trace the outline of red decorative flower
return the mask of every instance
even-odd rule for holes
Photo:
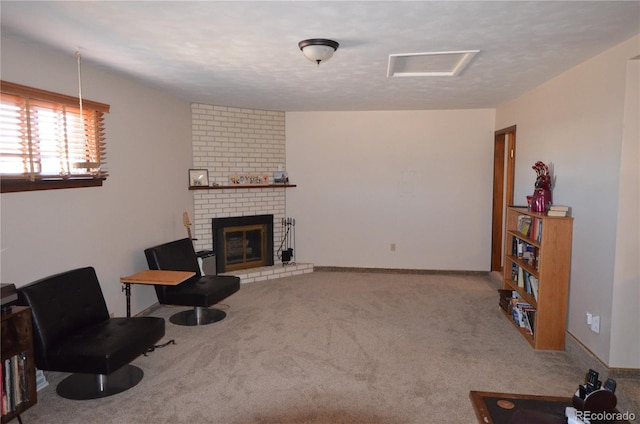
[[[537,175],[535,185],[536,188],[542,188],[547,190],[551,190],[551,178],[548,167],[544,162],[538,161],[532,167],[536,172]]]

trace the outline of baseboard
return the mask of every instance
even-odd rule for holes
[[[585,370],[592,369],[596,370],[602,375],[607,375],[607,377],[615,379],[622,378],[640,379],[640,369],[632,368],[621,368],[609,367],[604,363],[575,337],[570,332],[566,332],[565,343],[565,351],[568,357],[580,368]]]
[[[437,270],[415,269],[391,268],[380,268],[358,267],[323,266],[315,266],[314,269],[317,272],[351,272],[374,273],[384,273],[407,274],[423,274],[427,275],[436,274],[463,275],[487,276],[490,271],[478,271],[456,270]]]

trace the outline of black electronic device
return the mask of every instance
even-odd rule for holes
[[[204,250],[196,252],[198,263],[200,267],[201,275],[216,275],[216,258],[214,252],[211,250]]]
[[[583,385],[579,385],[579,388],[578,395],[580,399],[585,399],[587,394],[587,391],[585,386]]]
[[[604,389],[609,391],[613,393],[615,393],[616,387],[616,381],[610,378],[606,380],[604,387]]]
[[[617,403],[617,399],[614,393],[616,386],[616,381],[610,378],[605,381],[604,388],[601,388],[603,383],[599,379],[599,373],[590,368],[586,375],[584,384],[580,384],[572,399],[572,403],[573,407],[567,407],[565,411],[566,420],[565,423],[574,424],[582,424],[586,423],[577,417],[577,413],[587,411],[594,413],[614,410]]]

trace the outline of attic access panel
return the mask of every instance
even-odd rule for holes
[[[468,65],[479,50],[467,50],[465,51],[429,52],[417,53],[390,54],[389,57],[387,77],[409,77],[432,76],[455,76],[460,74]]]

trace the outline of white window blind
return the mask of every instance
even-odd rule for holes
[[[24,189],[46,189],[46,182],[80,180],[90,180],[101,181],[107,178],[104,114],[109,112],[109,105],[83,100],[82,117],[80,115],[79,99],[72,97],[2,81],[1,86],[0,125],[0,172],[4,192],[6,186],[33,187]],[[66,186],[84,186],[75,184]]]

